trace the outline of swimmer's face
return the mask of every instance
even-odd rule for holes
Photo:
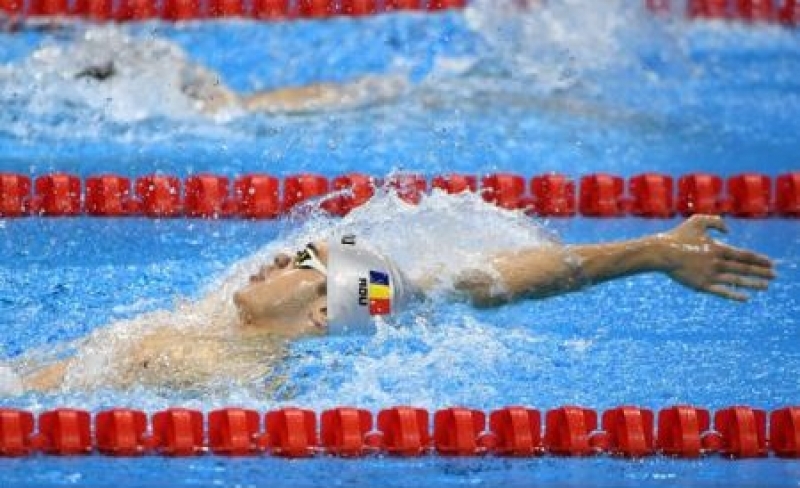
[[[256,327],[283,336],[292,338],[307,335],[321,335],[327,332],[327,304],[326,277],[320,270],[303,268],[296,258],[284,253],[276,255],[271,264],[262,266],[257,273],[251,276],[249,284],[234,294],[234,302],[237,306],[242,323],[246,326]],[[327,244],[320,242],[315,242],[308,245],[323,264],[327,266],[328,254]]]

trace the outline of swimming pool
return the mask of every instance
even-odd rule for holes
[[[204,171],[230,176],[260,170],[281,176],[309,170],[331,176],[355,170],[384,175],[393,170],[425,173],[514,171],[529,176],[555,169],[576,176],[600,170],[627,176],[652,169],[675,175],[701,170],[725,175],[755,170],[774,175],[798,169],[800,32],[774,27],[664,22],[616,1],[592,7],[556,1],[549,10],[511,19],[493,8],[431,16],[413,14],[271,25],[235,22],[173,26],[150,24],[101,31],[112,42],[125,43],[126,35],[166,37],[221,73],[230,85],[246,90],[319,80],[343,80],[369,72],[406,73],[416,86],[396,102],[312,115],[245,116],[213,121],[196,113],[168,91],[164,99],[88,93],[59,76],[66,60],[30,55],[42,42],[64,47],[84,32],[78,28],[52,33],[1,34],[0,103],[0,163],[5,171],[40,174],[59,169],[84,176],[109,171],[133,177],[157,171],[182,177]],[[9,398],[8,404],[38,412],[65,404],[95,410],[123,404],[153,411],[177,404],[207,410],[232,404],[264,410],[290,403],[318,410],[348,403],[375,410],[399,403],[432,409],[459,404],[487,410],[515,402],[545,409],[571,403],[603,409],[627,403],[656,408],[686,401],[714,409],[740,403],[770,409],[798,403],[800,355],[797,331],[800,233],[794,220],[731,221],[731,242],[775,256],[780,277],[768,292],[741,306],[691,294],[656,276],[643,276],[577,294],[485,312],[456,305],[402,317],[402,327],[384,329],[377,337],[310,340],[294,344],[280,374],[290,379],[270,398],[235,389],[204,394],[157,391],[66,393]],[[436,196],[411,209],[386,196],[344,221],[297,217],[287,221],[8,218],[0,227],[0,322],[4,357],[78,338],[103,325],[200,296],[242,269],[236,262],[272,251],[330,226],[348,225],[385,242],[432,240],[434,245],[485,248],[534,240],[538,233],[521,219],[471,200]],[[314,486],[372,484],[391,486],[530,485],[750,485],[797,486],[800,476],[798,463],[774,459],[734,462],[713,457],[691,462],[656,457],[634,462],[614,459],[448,459],[444,458],[287,461],[273,458],[113,459],[98,457],[67,459],[39,457],[0,461],[5,486],[121,485],[256,485]],[[545,225],[568,241],[588,242],[633,236],[668,228],[675,220],[593,219],[550,220]],[[142,93],[152,93],[162,72],[154,69],[128,81]]]

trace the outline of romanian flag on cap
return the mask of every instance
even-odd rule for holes
[[[370,271],[368,295],[369,299],[369,311],[370,315],[387,315],[391,313],[391,303],[392,295],[389,274],[377,271]]]

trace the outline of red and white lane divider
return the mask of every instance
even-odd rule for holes
[[[438,175],[429,180],[422,175],[400,174],[381,179],[357,172],[330,178],[317,174],[303,173],[282,179],[266,174],[246,174],[231,181],[228,177],[203,173],[184,178],[160,174],[145,175],[135,179],[113,174],[91,176],[83,180],[74,174],[54,173],[34,177],[15,173],[0,173],[0,218],[31,216],[122,216],[271,219],[283,216],[307,200],[318,199],[320,209],[340,217],[366,202],[381,188],[394,192],[405,201],[416,205],[427,191],[435,189],[449,193],[478,192],[484,200],[506,209],[521,210],[539,217],[614,217],[633,216],[653,218],[669,218],[678,214],[686,216],[697,213],[722,214],[743,218],[800,217],[800,175],[800,171],[772,177],[757,173],[742,173],[725,178],[707,173],[689,173],[678,178],[658,173],[643,173],[629,178],[603,173],[585,175],[577,181],[565,175],[550,173],[527,178],[513,173],[496,173],[480,177],[463,174]]]
[[[464,9],[468,0],[223,0],[0,0],[0,12],[13,17],[73,17],[99,21],[112,21],[121,22],[159,19],[167,21],[182,21],[237,17],[271,21],[295,19],[322,19],[337,16],[361,17],[400,11],[421,11],[434,12],[451,9]],[[649,10],[657,14],[685,13],[686,17],[693,20],[733,20],[749,22],[779,22],[785,25],[800,25],[800,0],[644,0]]]
[[[136,21],[158,19],[169,21],[201,20],[228,17],[241,17],[265,20],[318,19],[336,16],[347,16],[358,17],[398,11],[420,11],[435,12],[450,9],[458,9],[466,7],[466,0],[255,0],[251,1],[241,0],[0,0],[0,11],[14,16],[31,17],[69,16],[99,21]]]
[[[800,0],[646,0],[646,4],[650,10],[658,14],[664,14],[671,13],[685,6],[685,13],[688,18],[694,20],[713,20],[740,21],[754,23],[761,23],[778,22],[788,25],[800,25]]]
[[[0,408],[0,456],[15,457],[41,453],[64,456],[97,453],[113,456],[163,455],[170,456],[192,456],[206,453],[231,456],[267,454],[287,458],[306,458],[321,454],[345,457],[358,457],[374,454],[410,457],[434,453],[444,456],[470,456],[487,455],[525,457],[545,455],[566,456],[588,456],[602,454],[635,458],[657,455],[691,458],[716,454],[732,458],[757,458],[770,456],[800,459],[800,407],[786,407],[770,412],[746,406],[733,406],[711,413],[708,409],[680,404],[659,410],[657,418],[652,410],[633,406],[623,406],[600,412],[580,406],[564,406],[545,412],[522,406],[509,406],[489,413],[459,406],[435,411],[431,433],[430,412],[422,408],[399,406],[380,410],[375,416],[365,408],[341,407],[323,411],[318,419],[315,411],[291,407],[269,411],[263,416],[254,409],[224,408],[204,414],[196,409],[172,408],[149,415],[138,409],[115,408],[94,413],[79,409],[60,408],[35,414],[24,410]]]

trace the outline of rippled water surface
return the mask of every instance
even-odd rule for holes
[[[0,33],[0,169],[38,174],[57,169],[84,175],[110,171],[132,176],[158,171],[182,176],[205,170],[230,176],[261,170],[281,176],[307,170],[333,175],[356,170],[382,175],[397,169],[422,173],[512,171],[527,175],[554,170],[577,176],[595,170],[629,175],[653,169],[676,175],[700,169],[725,175],[753,169],[773,175],[800,168],[800,30],[658,20],[620,0],[593,4],[564,0],[525,14],[508,11],[505,2],[482,2],[465,13],[383,16],[371,19],[263,24],[245,22],[107,27],[73,25],[54,32]],[[319,409],[346,403],[373,409],[409,403],[434,409],[459,403],[487,410],[507,404],[527,404],[544,409],[572,402],[600,409],[628,403],[656,408],[684,401],[714,408],[743,403],[769,409],[800,402],[800,346],[797,318],[800,307],[800,228],[795,221],[732,221],[729,242],[768,253],[777,260],[779,277],[770,290],[744,306],[693,294],[657,276],[640,276],[572,295],[485,311],[457,304],[414,311],[373,337],[332,338],[295,342],[278,373],[289,379],[275,393],[259,395],[234,389],[212,393],[74,391],[9,398],[2,403],[38,411],[65,404],[97,409],[129,404],[150,411],[179,403],[207,410],[232,403],[264,410],[289,403]],[[474,199],[438,196],[412,209],[387,196],[379,198],[344,222],[305,218],[276,222],[115,219],[29,219],[0,221],[0,350],[9,361],[26,351],[56,349],[108,324],[198,298],[242,278],[271,253],[333,228],[348,228],[369,236],[411,270],[457,249],[464,257],[541,240],[541,225],[567,242],[596,242],[665,230],[678,221],[586,220],[540,222],[495,210]],[[798,486],[800,464],[773,459],[737,463],[713,458],[688,462],[660,458],[634,462],[615,460],[392,459],[284,461],[273,459],[63,459],[37,457],[0,461],[4,486],[98,485],[143,486],[169,482],[177,486],[331,486],[331,472],[341,485],[432,486],[553,484],[560,486],[724,485]],[[193,61],[219,71],[224,82],[242,92],[322,81],[345,82],[368,73],[407,78],[411,87],[390,101],[308,114],[201,114],[181,92],[175,72]],[[110,86],[74,79],[76,68],[110,53],[126,64],[121,77]]]

